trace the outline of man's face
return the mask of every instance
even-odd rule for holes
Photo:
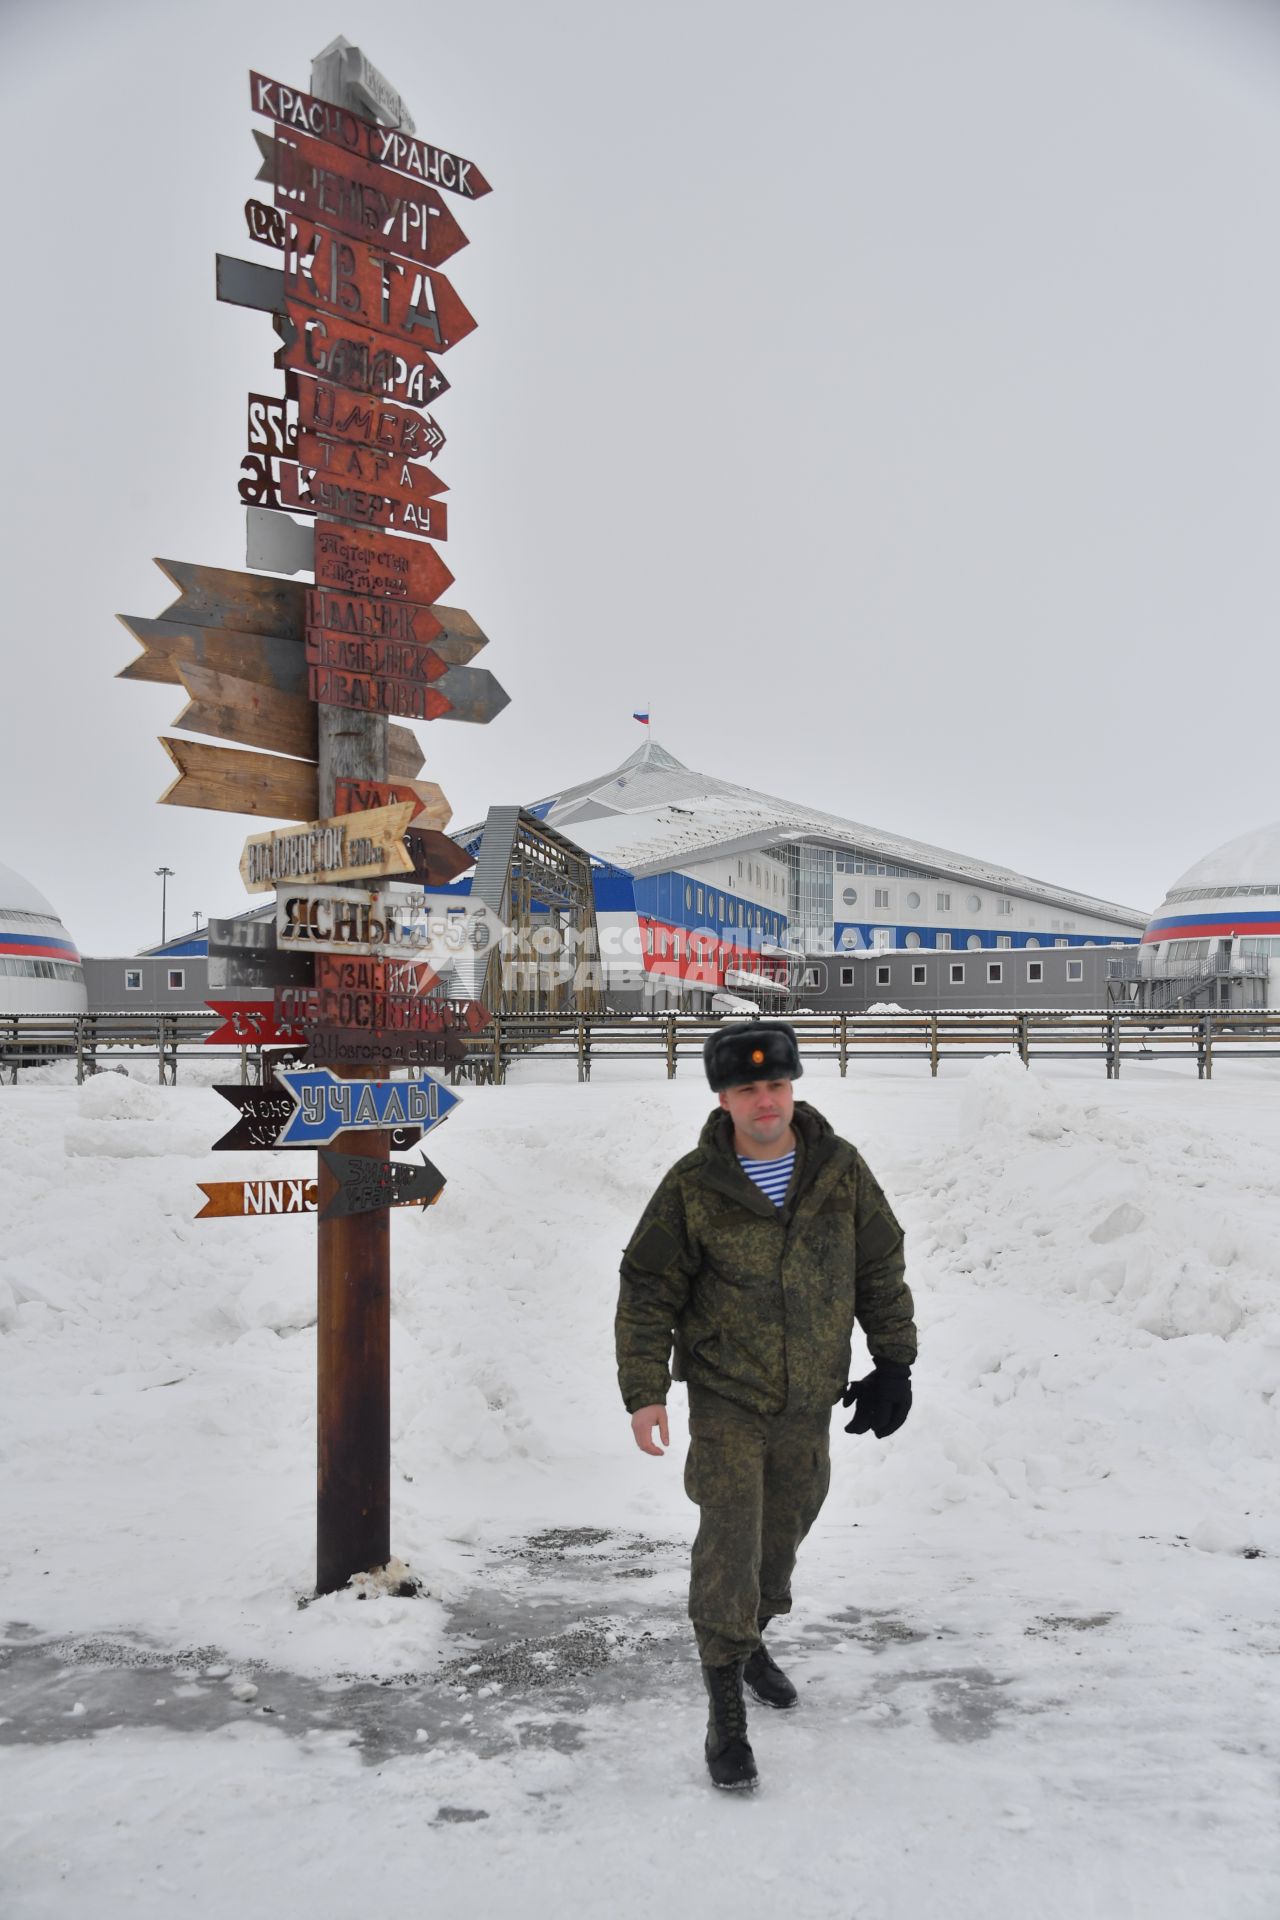
[[[758,1151],[778,1147],[785,1139],[791,1126],[794,1108],[793,1084],[790,1079],[782,1078],[734,1086],[720,1091],[718,1097],[720,1106],[730,1114],[740,1145]]]

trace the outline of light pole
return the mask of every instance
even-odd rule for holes
[[[166,945],[166,919],[167,877],[173,877],[174,871],[166,866],[162,866],[155,870],[156,877],[162,877],[162,933],[161,946]]]

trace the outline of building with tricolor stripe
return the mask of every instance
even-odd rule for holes
[[[991,954],[1008,1005],[1047,972],[1043,960],[1017,971],[994,956],[1066,948],[1138,946],[1147,914],[1049,883],[1005,867],[743,787],[686,767],[649,735],[638,750],[609,772],[550,793],[526,809],[591,854],[606,986],[611,1004],[707,1008],[718,993],[738,993],[766,1007],[802,1000],[817,959],[840,986],[842,957],[899,952],[956,954],[942,975],[945,990],[966,954]],[[467,846],[478,836],[474,829],[456,835]],[[1084,968],[1063,978],[1084,985]],[[963,980],[953,1000],[964,1003]]]
[[[1143,933],[1138,969],[1144,999],[1151,1005],[1199,1003],[1208,1006],[1280,1005],[1280,822],[1239,836],[1198,860],[1171,887]]]
[[[77,947],[49,901],[13,869],[0,865],[0,1013],[84,1012],[87,1005],[83,966]]]

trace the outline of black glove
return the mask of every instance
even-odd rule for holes
[[[898,1430],[907,1418],[912,1402],[909,1365],[881,1359],[875,1361],[873,1373],[847,1386],[842,1396],[843,1407],[856,1406],[854,1418],[845,1427],[846,1432],[856,1434],[872,1431],[877,1438],[884,1438]]]

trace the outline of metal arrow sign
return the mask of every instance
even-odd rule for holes
[[[325,141],[341,153],[359,156],[376,164],[385,165],[419,181],[474,200],[492,190],[475,163],[416,138],[401,129],[380,125],[336,105],[251,71],[250,78],[252,110],[292,132],[296,130]]]
[[[295,1110],[296,1103],[290,1093],[267,1087],[235,1086],[217,1086],[213,1089],[238,1110],[239,1118],[230,1130],[213,1143],[213,1150],[275,1150],[279,1145],[279,1136]],[[391,1130],[390,1141],[391,1151],[404,1151],[416,1145],[423,1131],[417,1127],[399,1127]]]
[[[322,1147],[319,1155],[337,1183],[338,1190],[321,1215],[324,1220],[391,1207],[419,1204],[424,1209],[438,1200],[446,1184],[445,1178],[423,1153],[421,1167],[338,1153]]]
[[[197,1183],[207,1199],[195,1219],[262,1216],[278,1214],[300,1215],[315,1212],[317,1208],[317,1184],[314,1179],[285,1178],[206,1183]]]
[[[295,1096],[296,1110],[280,1137],[279,1145],[327,1146],[340,1132],[351,1130],[379,1131],[395,1125],[420,1125],[426,1132],[436,1127],[460,1101],[444,1084],[426,1075],[415,1081],[366,1081],[337,1078],[327,1067],[291,1071],[283,1069],[277,1076]]]

